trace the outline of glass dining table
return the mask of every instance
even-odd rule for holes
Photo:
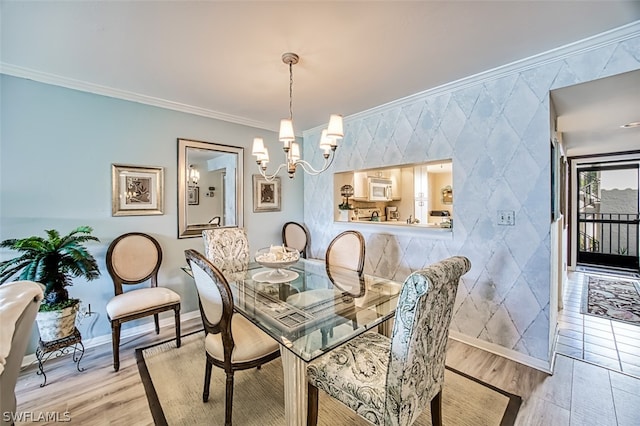
[[[301,259],[285,270],[272,270],[255,263],[249,264],[247,269],[238,273],[225,275],[232,289],[236,311],[251,321],[279,343],[284,374],[285,418],[287,425],[306,425],[307,407],[307,382],[306,367],[309,362],[368,330],[375,328],[383,334],[390,335],[389,319],[393,317],[401,287],[401,283],[337,267],[329,267],[322,261]]]

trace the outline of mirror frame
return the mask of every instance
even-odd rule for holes
[[[236,175],[236,225],[228,227],[243,227],[243,206],[244,172],[243,168],[244,158],[244,148],[179,138],[178,141],[178,154],[177,158],[178,164],[178,238],[186,238],[201,237],[203,230],[219,227],[212,224],[189,224],[187,216],[187,180],[186,176],[188,167],[187,162],[187,152],[188,148],[193,148],[218,152],[236,154],[237,156]]]

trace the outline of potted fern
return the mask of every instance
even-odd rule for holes
[[[19,256],[0,263],[0,285],[15,278],[38,282],[44,285],[44,298],[37,316],[37,322],[41,340],[45,342],[61,339],[74,333],[76,316],[80,299],[70,298],[66,287],[72,285],[72,278],[82,277],[89,281],[99,278],[100,273],[96,260],[87,250],[83,244],[89,241],[100,241],[90,233],[94,230],[88,226],[81,226],[62,237],[57,230],[46,230],[47,238],[33,236],[21,239],[8,239],[1,242],[0,247],[7,248],[20,252]]]

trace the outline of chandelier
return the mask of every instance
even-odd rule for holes
[[[188,176],[189,185],[193,185],[193,186],[197,185],[200,177],[200,174],[197,168],[192,164],[193,165],[189,165]]]
[[[328,128],[323,130],[320,139],[319,146],[323,151],[324,164],[320,169],[316,169],[308,162],[301,158],[299,145],[295,141],[295,136],[293,128],[292,105],[293,74],[292,67],[299,62],[299,55],[289,52],[282,55],[282,61],[289,66],[289,118],[280,120],[279,139],[282,143],[286,162],[279,165],[274,174],[267,174],[266,170],[269,159],[269,154],[262,138],[256,137],[253,142],[252,155],[256,156],[256,161],[261,175],[268,181],[272,181],[282,168],[286,168],[290,178],[294,177],[298,165],[306,172],[311,175],[316,175],[325,171],[333,161],[338,139],[343,138],[343,124],[341,115],[334,114],[330,115]]]

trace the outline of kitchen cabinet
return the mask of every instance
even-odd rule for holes
[[[392,183],[392,200],[397,201],[402,199],[402,170],[399,168],[394,168],[387,171],[387,177],[391,179]],[[384,175],[385,170],[382,174]]]
[[[353,183],[354,189],[354,193],[353,200],[366,200],[368,197],[367,172],[354,172],[354,185]]]
[[[429,201],[429,183],[427,167],[426,165],[414,166],[414,209],[415,219],[418,219],[422,223],[428,223]]]
[[[367,200],[369,196],[369,190],[367,178],[370,177],[376,177],[390,179],[392,183],[391,187],[392,197],[393,201],[401,200],[402,196],[402,172],[400,168],[395,168],[391,169],[385,169],[374,172],[354,172],[354,200]]]

